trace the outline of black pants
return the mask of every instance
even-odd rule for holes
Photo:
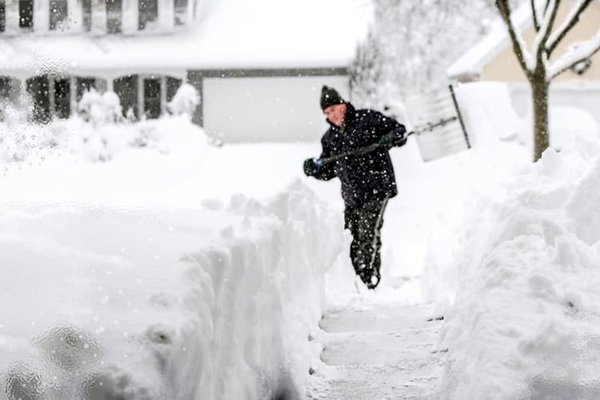
[[[381,258],[380,251],[382,243],[381,240],[381,229],[383,225],[383,216],[389,197],[382,199],[375,199],[358,208],[345,209],[345,220],[346,228],[351,231],[353,238],[350,248],[350,256],[354,269],[356,273],[368,287],[373,288],[379,283],[380,277]]]

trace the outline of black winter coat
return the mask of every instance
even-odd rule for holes
[[[355,208],[360,207],[371,200],[382,199],[386,196],[393,197],[397,194],[397,190],[394,172],[390,156],[386,148],[379,148],[366,154],[348,156],[324,165],[314,174],[315,178],[322,180],[328,180],[338,177],[341,182],[341,189],[346,208]],[[384,115],[377,111],[368,109],[357,110],[348,102],[344,126],[340,128],[332,124],[321,140],[322,148],[321,159],[356,150],[377,143],[383,135],[393,132],[400,138],[404,137],[406,130],[404,126],[393,119]]]

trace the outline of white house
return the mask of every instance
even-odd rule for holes
[[[111,90],[119,95],[124,112],[133,118],[156,118],[167,111],[166,106],[182,82],[187,81],[200,90],[202,101],[194,116],[194,122],[204,126],[209,134],[222,137],[227,141],[313,139],[322,133],[323,124],[318,103],[321,84],[329,84],[337,87],[343,95],[348,93],[349,71],[358,42],[365,36],[372,13],[370,3],[362,0],[65,0],[0,0],[0,99],[14,102],[24,93],[31,95],[35,110],[32,117],[38,121],[70,117],[85,90],[93,87],[100,91]]]

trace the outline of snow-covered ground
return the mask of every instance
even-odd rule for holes
[[[475,149],[423,164],[414,141],[392,152],[400,193],[389,205],[383,231],[383,282],[374,294],[356,290],[348,255],[349,234],[343,230],[339,183],[310,180],[301,174],[302,159],[319,154],[319,143],[211,145],[204,133],[181,116],[136,124],[106,125],[94,128],[76,119],[36,128],[16,120],[0,124],[0,257],[3,267],[0,271],[0,368],[4,397],[62,399],[105,395],[127,399],[225,399],[302,398],[311,371],[323,371],[316,325],[326,309],[376,310],[375,304],[416,304],[432,300],[435,314],[445,314],[438,351],[448,351],[448,365],[437,392],[440,399],[544,397],[556,392],[570,398],[595,398],[598,390],[594,384],[596,321],[594,309],[599,225],[594,199],[598,196],[597,139],[589,136],[598,126],[587,126],[584,134],[570,132],[572,140],[557,154],[550,152],[536,166],[529,162],[530,153],[519,141],[519,131],[506,133],[510,109],[500,105],[499,90],[470,87],[467,117]]]
[[[509,161],[516,161],[512,172],[489,184],[477,193],[472,191],[461,223],[448,229],[433,242],[425,277],[428,297],[436,301],[440,313],[445,313],[445,322],[438,349],[448,352],[448,366],[436,396],[445,399],[479,398],[494,399],[532,398],[537,399],[591,399],[600,397],[600,386],[595,375],[599,354],[594,347],[599,336],[597,283],[600,278],[599,248],[600,230],[597,202],[600,193],[598,183],[599,128],[593,121],[570,123],[580,111],[569,116],[552,115],[552,135],[562,152],[548,150],[537,164],[522,163],[522,157],[506,154]],[[445,254],[434,252],[450,241],[454,244]]]
[[[321,316],[324,305],[324,272],[341,250],[342,232],[338,216],[298,179],[304,151],[295,146],[266,145],[216,148],[209,145],[202,131],[181,117],[146,124],[110,126],[94,129],[76,120],[40,128],[23,125],[4,126],[0,249],[2,306],[0,310],[0,374],[4,390],[0,398],[32,398],[41,393],[46,399],[107,398],[141,399],[242,398],[266,398],[278,391],[298,391],[314,355],[306,338]]]

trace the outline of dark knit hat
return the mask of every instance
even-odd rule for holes
[[[332,105],[340,104],[344,104],[345,102],[336,90],[332,88],[327,86],[323,86],[321,94],[320,103],[322,110],[324,110],[328,107]]]

